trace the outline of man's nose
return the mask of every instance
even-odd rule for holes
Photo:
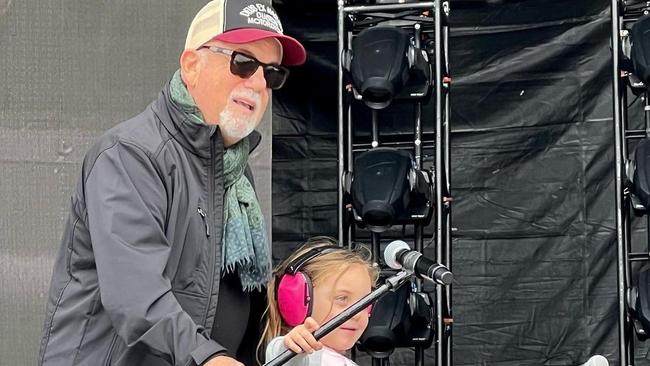
[[[263,69],[262,67],[258,67],[254,74],[248,79],[246,81],[245,85],[250,88],[254,90],[260,91],[266,88],[266,81],[264,76]]]

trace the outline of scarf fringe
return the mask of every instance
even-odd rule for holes
[[[246,258],[241,258],[233,262],[229,263],[224,263],[222,271],[227,274],[233,273],[238,267],[240,270],[240,278],[243,270],[252,265],[254,261],[252,257],[248,257]],[[266,284],[270,278],[270,270],[269,266],[263,264],[262,266],[258,267],[253,266],[252,268],[256,269],[264,273],[264,281],[252,284],[250,283],[244,284],[244,281],[242,281],[242,287],[245,292],[248,292],[254,289],[260,291]]]

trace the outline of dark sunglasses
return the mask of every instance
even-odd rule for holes
[[[250,78],[257,70],[261,66],[263,70],[264,77],[266,81],[266,87],[274,90],[282,87],[286,80],[289,74],[289,70],[285,67],[277,64],[269,64],[263,63],[253,57],[240,52],[215,46],[203,46],[200,48],[206,48],[213,52],[230,56],[230,72],[233,74],[245,79]]]

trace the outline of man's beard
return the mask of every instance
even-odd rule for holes
[[[259,121],[260,115],[257,109],[261,107],[261,99],[259,94],[251,91],[247,92],[233,92],[230,97],[231,100],[238,96],[244,97],[254,101],[256,110],[253,114],[244,114],[237,111],[233,111],[229,103],[220,114],[220,120],[219,124],[222,134],[235,142],[244,138],[252,132]]]
[[[219,122],[220,129],[223,135],[231,139],[238,141],[249,135],[253,131],[257,121],[256,114],[245,116],[234,112],[228,108],[225,108],[220,115],[220,124]]]

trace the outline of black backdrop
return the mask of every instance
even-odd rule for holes
[[[453,350],[454,365],[578,365],[594,354],[604,354],[612,364],[619,361],[618,349],[614,159],[609,0],[558,1],[552,0],[452,2],[449,60],[453,81],[451,92],[451,142],[453,213],[453,270],[457,280],[453,288],[454,335]],[[304,238],[318,234],[336,235],[336,59],[336,5],[334,1],[283,1],[276,1],[287,32],[304,42],[310,54],[306,66],[294,70],[291,80],[281,92],[275,93],[273,108],[273,231],[275,259],[281,259]],[[400,116],[388,116],[381,133],[400,131]],[[393,356],[393,364],[412,365],[412,353],[406,349]],[[646,364],[647,345],[638,344],[635,356],[638,364]],[[432,125],[434,116],[429,107],[423,121]],[[427,351],[427,365],[434,362],[433,349]]]
[[[575,0],[465,1],[452,0],[450,63],[453,79],[451,100],[453,224],[454,313],[454,365],[576,365],[595,353],[604,354],[611,363],[618,362],[617,335],[614,167],[614,145],[611,96],[609,0]],[[0,89],[0,189],[2,204],[0,223],[0,364],[30,365],[35,362],[47,286],[73,186],[83,154],[95,136],[125,118],[142,111],[175,69],[188,22],[205,0],[179,2],[154,0],[108,3],[0,0],[0,63],[4,88]],[[275,0],[287,32],[303,40],[309,51],[308,64],[295,70],[286,88],[273,95],[273,222],[274,254],[277,260],[308,235],[336,233],[336,0]],[[402,129],[399,117],[385,116],[384,133]],[[393,365],[411,365],[411,352],[406,350],[393,357]],[[640,344],[635,355],[639,365],[646,365],[647,344]],[[433,364],[433,352],[427,351],[427,364]],[[430,106],[424,122],[432,123]],[[646,235],[637,230],[634,238],[643,239]],[[636,118],[642,103],[636,102]]]

